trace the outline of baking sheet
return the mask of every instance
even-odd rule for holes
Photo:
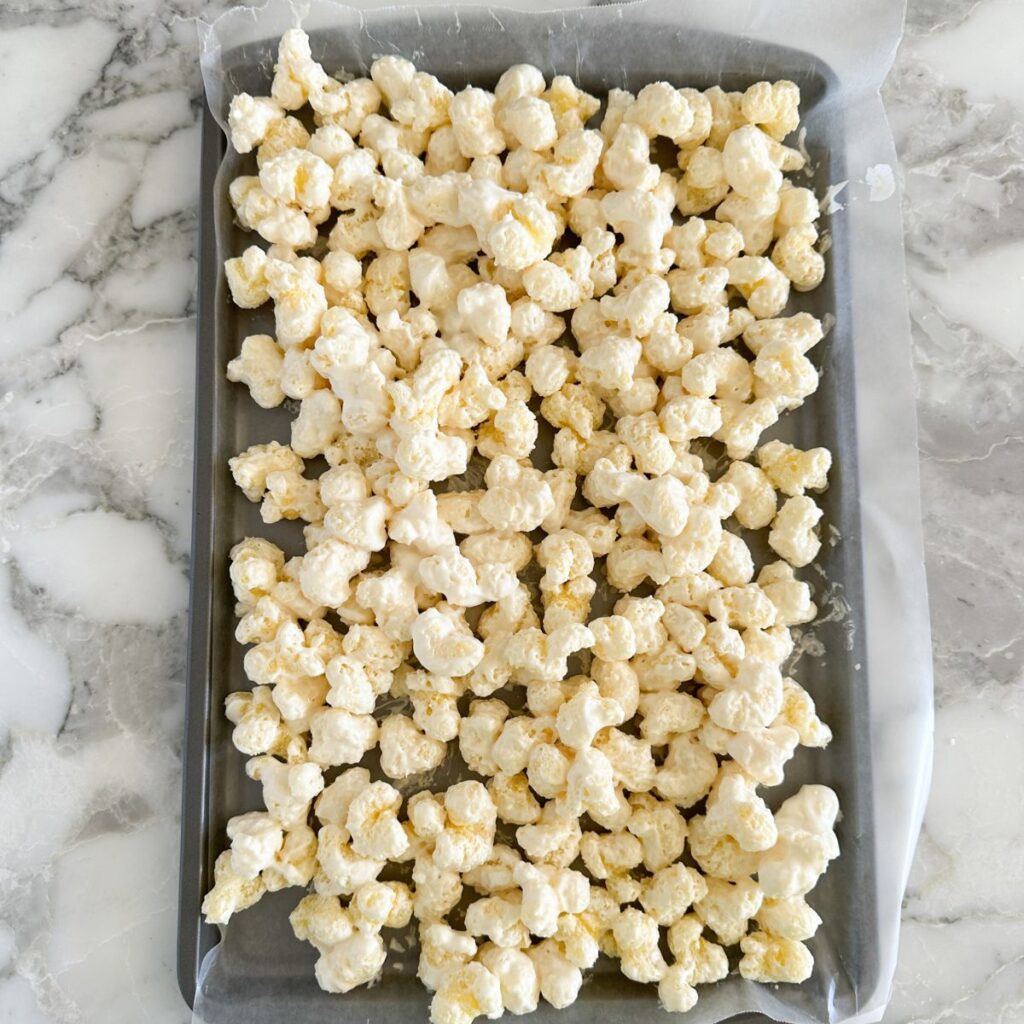
[[[809,899],[826,922],[811,944],[817,963],[805,986],[755,986],[736,977],[704,989],[690,1019],[701,1024],[755,1011],[792,1023],[879,1019],[892,981],[900,900],[923,806],[930,756],[930,652],[919,527],[916,450],[898,206],[868,202],[867,167],[896,163],[877,89],[893,53],[902,16],[900,6],[873,1],[846,12],[792,0],[753,5],[730,0],[707,9],[664,1],[540,14],[478,8],[358,11],[323,2],[232,11],[204,33],[204,76],[210,108],[222,122],[232,93],[268,91],[278,36],[300,20],[311,36],[314,55],[331,71],[363,72],[380,53],[400,52],[456,89],[467,83],[491,87],[505,66],[527,60],[547,74],[567,73],[592,94],[666,78],[679,86],[742,88],[759,78],[790,78],[802,86],[802,124],[819,194],[831,183],[853,179],[840,198],[847,205],[825,221],[832,238],[825,284],[792,302],[792,308],[835,316],[835,328],[814,352],[823,372],[820,392],[768,434],[805,446],[825,444],[837,455],[831,486],[824,499],[825,522],[840,532],[819,558],[825,580],[808,573],[827,620],[813,628],[827,655],[802,658],[794,674],[811,693],[837,736],[827,751],[801,750],[788,767],[785,785],[767,792],[773,807],[806,781],[824,782],[838,791],[844,815],[838,827],[842,853]],[[267,527],[231,481],[226,460],[252,443],[289,439],[290,411],[258,409],[244,388],[227,383],[222,371],[245,335],[268,330],[271,313],[233,308],[222,278],[221,262],[254,241],[234,226],[226,191],[232,177],[249,171],[254,159],[226,153],[223,136],[208,110],[204,121],[193,576],[182,846],[179,975],[183,992],[206,1024],[260,1023],[300,1017],[311,1022],[425,1018],[429,996],[415,978],[415,948],[392,951],[381,984],[340,997],[322,994],[313,977],[314,949],[294,939],[285,918],[299,896],[294,889],[271,895],[220,930],[202,924],[198,911],[229,816],[260,806],[259,787],[246,778],[222,711],[225,694],[246,687],[227,571],[229,549],[245,534],[266,536],[290,553],[302,552],[301,530],[289,522]],[[556,1012],[544,1004],[534,1017],[572,1022],[597,1015],[610,1021],[661,1016],[653,988],[633,985],[602,958],[572,1008]]]

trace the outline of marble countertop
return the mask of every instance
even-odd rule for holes
[[[189,538],[199,86],[194,15],[216,13],[200,0],[9,0],[0,14],[0,535],[0,816],[9,823],[0,836],[0,1019],[21,1024],[77,1022],[182,1024],[190,1019],[174,977],[179,790]],[[1022,0],[911,0],[906,37],[884,91],[901,158],[936,678],[935,780],[905,906],[901,953],[889,1024],[1024,1022],[1024,516],[1024,76],[1018,47],[1024,31]]]

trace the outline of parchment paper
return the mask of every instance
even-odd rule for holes
[[[888,1001],[897,952],[900,905],[926,799],[931,764],[932,714],[931,654],[920,524],[915,412],[898,193],[876,202],[896,155],[878,92],[900,37],[904,5],[878,0],[843,5],[819,0],[717,0],[700,4],[662,0],[535,13],[483,7],[390,8],[365,13],[323,0],[300,4],[274,0],[262,9],[238,8],[202,29],[202,70],[210,109],[223,127],[230,97],[239,90],[267,92],[279,35],[300,23],[313,37],[314,55],[332,72],[365,73],[374,56],[399,52],[456,88],[467,82],[489,86],[509,64],[530,61],[547,74],[568,73],[592,92],[665,78],[680,86],[743,88],[759,78],[789,77],[802,84],[808,150],[818,169],[814,188],[846,181],[827,222],[833,241],[826,291],[795,306],[835,316],[820,394],[788,428],[804,445],[822,443],[821,424],[827,424],[842,461],[824,508],[840,539],[822,559],[838,611],[819,634],[827,652],[845,642],[845,651],[795,674],[823,705],[823,687],[845,688],[830,722],[836,732],[836,750],[810,754],[784,786],[772,791],[773,807],[801,781],[825,781],[839,788],[845,817],[839,828],[843,852],[810,900],[826,921],[815,941],[816,975],[803,986],[757,986],[735,977],[702,989],[689,1021],[705,1024],[757,1011],[787,1024],[878,1021]],[[256,1024],[426,1020],[428,1001],[415,979],[415,952],[404,945],[393,953],[382,984],[341,997],[320,994],[312,977],[313,950],[299,949],[284,919],[298,897],[294,890],[266,897],[257,907],[232,920],[223,942],[208,953],[200,973],[194,1019],[209,1024]],[[608,964],[585,985],[578,1003],[562,1012],[543,1004],[533,1020],[637,1021],[662,1017],[651,989],[630,984]],[[217,228],[223,257],[239,252],[227,212]],[[247,165],[229,155],[215,186],[220,190]],[[828,777],[838,764],[846,777]]]

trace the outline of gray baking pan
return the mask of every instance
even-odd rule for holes
[[[242,669],[242,650],[233,638],[235,622],[228,572],[229,548],[247,534],[266,536],[290,553],[302,553],[302,531],[293,523],[266,526],[229,477],[228,458],[251,444],[288,439],[292,409],[261,410],[243,387],[227,383],[222,370],[247,334],[273,330],[270,310],[242,311],[231,305],[221,271],[223,260],[258,240],[234,226],[226,189],[234,175],[253,172],[254,160],[227,153],[226,140],[208,109],[203,109],[193,542],[180,879],[178,974],[182,993],[191,1006],[197,998],[207,1024],[241,1021],[259,1024],[288,1020],[350,1022],[425,1019],[428,996],[415,977],[417,949],[403,937],[389,956],[381,983],[340,997],[322,994],[313,978],[314,949],[293,938],[286,916],[299,897],[295,889],[271,894],[220,931],[203,923],[199,911],[230,816],[261,806],[259,788],[244,775],[244,757],[233,748],[222,704],[228,692],[249,687]],[[859,993],[872,993],[878,981],[868,715],[863,642],[862,576],[853,385],[855,320],[849,307],[845,241],[840,220],[832,225],[826,282],[810,295],[796,295],[790,307],[835,317],[835,327],[813,353],[823,374],[820,391],[770,433],[803,446],[827,445],[836,455],[830,488],[823,498],[826,543],[820,560],[824,578],[807,569],[825,619],[813,628],[827,655],[801,658],[792,673],[809,690],[836,737],[827,751],[802,750],[790,765],[784,785],[767,792],[773,807],[806,782],[823,782],[838,791],[843,811],[838,827],[842,853],[810,897],[825,923],[811,944],[817,963],[810,981],[756,996],[738,977],[704,989],[691,1019],[705,1021],[735,1017],[738,1009],[756,1007],[793,1019],[829,1021],[856,1012]],[[820,196],[830,182],[844,179],[843,125],[830,69],[806,53],[737,38],[684,31],[676,25],[641,24],[623,46],[621,23],[604,32],[593,10],[585,34],[569,14],[534,15],[510,32],[472,10],[461,15],[462,31],[482,34],[485,45],[466,46],[451,33],[450,16],[393,10],[387,34],[313,32],[313,52],[330,69],[363,72],[381,52],[401,52],[457,90],[468,83],[491,87],[505,66],[528,60],[548,74],[567,73],[594,95],[664,79],[680,86],[743,88],[755,80],[788,78],[801,85],[806,143],[814,168],[812,184]],[[602,957],[585,984],[578,1002],[557,1016],[568,1024],[598,1016],[607,1021],[661,1018],[653,989],[633,985]],[[268,40],[223,54],[228,91],[268,92],[276,40]],[[544,1003],[534,1018],[552,1020],[556,1013]],[[577,34],[567,48],[564,33]]]

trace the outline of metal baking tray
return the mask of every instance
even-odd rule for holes
[[[224,135],[204,104],[202,134],[193,542],[180,873],[178,976],[183,997],[193,1006],[207,953],[220,941],[215,982],[207,978],[202,1000],[209,1024],[224,1020],[372,1021],[425,1019],[429,996],[415,978],[417,951],[411,946],[389,954],[382,983],[339,997],[320,992],[313,977],[314,949],[293,937],[286,916],[300,895],[294,889],[272,894],[233,919],[224,933],[203,923],[199,910],[230,816],[261,807],[259,787],[244,775],[244,756],[233,748],[222,704],[227,693],[250,686],[243,673],[228,572],[228,550],[245,535],[267,536],[291,555],[303,551],[301,530],[294,522],[267,526],[230,479],[228,458],[254,443],[288,440],[292,410],[260,410],[243,386],[227,382],[223,369],[247,334],[273,330],[269,308],[246,312],[231,305],[222,270],[222,261],[257,240],[234,225],[226,190],[234,175],[253,172],[254,158],[228,153]],[[833,224],[825,283],[809,295],[795,295],[789,309],[835,317],[835,327],[812,353],[823,373],[820,391],[768,433],[807,447],[825,444],[836,454],[830,487],[823,498],[825,536],[836,527],[820,558],[825,580],[806,570],[824,612],[823,591],[841,598],[832,608],[844,610],[813,627],[827,655],[802,658],[792,674],[809,690],[836,737],[826,751],[801,749],[788,767],[785,783],[766,794],[772,806],[811,780],[832,786],[839,794],[843,815],[837,827],[842,851],[810,898],[825,921],[811,945],[817,963],[810,981],[775,995],[807,1020],[827,1020],[855,1012],[860,994],[873,992],[879,977],[867,694],[863,637],[862,562],[853,389],[855,321],[850,306],[845,240],[841,221]],[[330,70],[363,71],[380,52],[400,52],[401,40],[416,38],[415,63],[457,89],[469,83],[491,88],[504,67],[520,61],[535,63],[548,75],[566,73],[596,96],[615,86],[634,90],[661,78],[679,86],[741,88],[760,79],[789,78],[801,86],[803,123],[816,193],[844,177],[843,121],[830,97],[838,86],[830,68],[806,52],[646,23],[624,49],[614,33],[595,33],[573,61],[558,60],[559,46],[542,44],[564,30],[563,14],[534,15],[536,29],[527,40],[496,32],[485,46],[461,47],[444,31],[430,31],[412,10],[389,11],[394,33],[372,41],[333,31],[310,32],[314,52]],[[556,1016],[568,1024],[600,1015],[605,1020],[652,1020],[661,1016],[653,989],[630,983],[602,956],[574,1005]],[[222,56],[234,90],[267,93],[276,39],[238,48]],[[749,983],[732,979],[703,989],[693,1020],[735,1019],[735,988]],[[487,34],[489,21],[463,19],[462,30]],[[555,1019],[555,1011],[543,1002],[535,1019]],[[728,71],[719,73],[722,50],[729,53]]]

